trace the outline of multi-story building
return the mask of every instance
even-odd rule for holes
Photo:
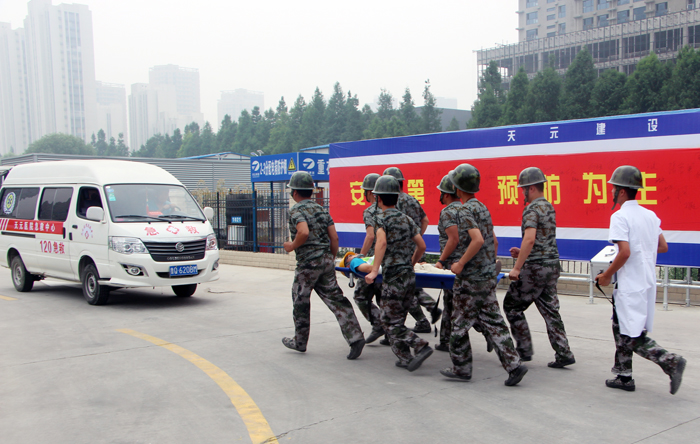
[[[154,67],[149,70],[149,83],[132,84],[129,100],[130,148],[137,151],[149,138],[157,134],[171,134],[177,128],[183,129],[188,124],[195,122],[201,126],[205,123],[201,112],[199,74],[197,69],[185,68],[174,65],[163,65]]]
[[[519,43],[477,51],[479,76],[492,60],[497,61],[506,84],[521,66],[531,76],[550,65],[561,73],[565,71],[582,48],[588,49],[598,70],[615,69],[630,75],[639,61],[654,51],[662,61],[675,58],[679,49],[686,45],[700,47],[700,10],[696,9],[696,0],[518,0]]]
[[[12,30],[9,23],[0,23],[0,156],[11,153],[21,154],[31,141],[31,122],[29,118],[29,107],[30,103],[27,96],[28,84],[26,48],[24,29]]]
[[[221,123],[224,119],[225,115],[229,115],[233,121],[237,121],[242,111],[245,110],[252,111],[255,106],[257,106],[264,111],[264,93],[260,92],[243,89],[236,89],[231,91],[221,91],[221,95],[217,105],[218,111],[218,122]]]
[[[113,137],[117,140],[120,132],[128,141],[127,126],[126,90],[124,85],[106,83],[97,81],[96,86],[97,114],[97,128],[105,131],[107,142]]]
[[[91,12],[86,5],[64,4],[53,6],[51,0],[31,0],[28,4],[29,13],[24,22],[29,70],[29,92],[33,139],[37,139],[44,135],[59,132],[73,135],[87,141],[96,130],[95,69]]]
[[[12,30],[5,24],[0,32],[7,51],[0,52],[0,68],[3,81],[2,128],[7,131],[12,128],[12,133],[3,137],[3,150],[8,150],[11,146],[16,153],[23,152],[29,144],[47,134],[59,132],[70,134],[87,141],[96,129],[95,69],[91,12],[86,5],[64,4],[53,6],[51,0],[30,0],[28,4],[28,14],[24,22],[24,29]]]

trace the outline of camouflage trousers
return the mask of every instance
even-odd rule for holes
[[[452,331],[452,319],[451,319],[453,311],[453,290],[444,289],[443,292],[443,310],[440,327],[439,336],[439,340],[440,344],[449,344]],[[479,333],[483,333],[483,329],[480,323],[476,321],[473,326],[474,330]]]
[[[315,290],[317,294],[333,313],[337,319],[344,337],[349,345],[364,338],[363,334],[350,302],[344,295],[337,282],[335,273],[333,257],[329,253],[312,264],[297,263],[292,289],[293,307],[293,315],[295,327],[295,340],[298,348],[306,349],[310,328],[310,299],[311,291]]]
[[[456,276],[453,291],[452,333],[450,339],[450,355],[455,373],[460,375],[471,376],[472,370],[472,350],[468,332],[477,322],[481,325],[484,334],[491,342],[499,358],[504,369],[509,373],[516,369],[520,364],[520,359],[517,353],[505,322],[501,314],[500,309],[496,296],[496,279],[480,281],[469,281]]]
[[[612,327],[616,348],[614,366],[611,370],[613,374],[632,377],[632,363],[633,353],[637,353],[638,355],[655,363],[669,376],[675,372],[677,366],[681,356],[669,352],[661,347],[652,339],[647,336],[646,331],[642,333],[639,337],[634,338],[621,334],[617,315],[613,307],[613,318]]]
[[[443,310],[441,322],[440,327],[439,339],[441,344],[449,344],[450,338],[452,331],[452,323],[451,318],[453,310],[453,291],[445,289],[443,292]]]
[[[427,318],[420,306],[426,307],[430,311],[435,306],[436,302],[430,295],[421,288],[416,288],[409,309],[409,313],[418,323],[424,320],[427,321]]]
[[[357,279],[354,295],[354,301],[362,314],[370,323],[375,331],[382,328],[381,323],[381,311],[371,300],[376,297],[378,303],[381,298],[381,284],[376,283],[368,284],[362,279]]]
[[[560,273],[558,263],[543,265],[543,264],[525,264],[521,271],[519,280],[511,283],[503,303],[504,312],[510,324],[511,332],[517,344],[517,350],[521,357],[528,358],[534,354],[531,335],[524,313],[533,302],[545,321],[549,340],[556,356],[556,360],[562,361],[571,359],[574,357],[570,349],[563,322],[559,313],[560,306],[557,294],[557,282]]]
[[[415,288],[415,272],[409,268],[404,268],[391,273],[384,272],[381,297],[380,301],[382,325],[391,344],[392,351],[402,362],[406,363],[412,359],[411,348],[417,351],[429,344],[412,331],[407,329],[405,325],[406,316],[413,299]]]

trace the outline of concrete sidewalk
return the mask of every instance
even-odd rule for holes
[[[414,374],[393,366],[396,359],[388,347],[372,343],[355,362],[344,358],[349,351],[334,317],[317,296],[311,295],[311,337],[306,354],[284,348],[280,338],[293,335],[291,292],[293,271],[222,265],[221,280],[202,285],[192,298],[175,298],[169,288],[119,290],[112,294],[109,305],[97,307],[86,305],[78,285],[52,280],[38,282],[31,293],[15,293],[6,270],[0,270],[0,295],[14,299],[0,299],[0,439],[4,443],[50,443],[127,442],[132,443],[251,442],[244,422],[220,387],[199,369],[172,352],[120,332],[128,328],[182,347],[214,364],[239,384],[252,398],[280,443],[519,443],[697,443],[700,432],[700,308],[673,306],[666,312],[657,304],[655,330],[650,336],[670,351],[682,354],[688,362],[682,385],[676,396],[669,395],[669,379],[656,365],[634,356],[635,393],[605,388],[613,361],[610,303],[602,299],[590,306],[585,297],[561,296],[561,312],[577,363],[567,369],[550,369],[546,365],[553,357],[541,316],[532,308],[527,312],[536,352],[523,381],[516,387],[503,386],[507,376],[494,353],[488,354],[483,336],[473,332],[474,370],[471,382],[447,380],[438,371],[450,365],[448,354],[436,351]],[[351,300],[347,279],[339,276],[341,287]],[[431,333],[423,335],[432,345],[438,340]],[[371,330],[366,320],[360,320],[366,335]]]

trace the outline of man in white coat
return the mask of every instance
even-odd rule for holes
[[[633,352],[659,365],[670,378],[670,393],[675,394],[680,386],[686,361],[683,357],[665,350],[646,335],[652,328],[656,297],[656,277],[655,270],[657,253],[666,253],[668,248],[660,227],[660,220],[653,211],[641,207],[635,199],[638,189],[643,187],[642,173],[635,166],[621,166],[614,171],[609,183],[613,185],[613,209],[618,202],[622,207],[611,216],[609,241],[617,245],[618,253],[609,268],[599,275],[597,280],[600,285],[609,285],[613,277],[617,272],[617,283],[613,292],[613,333],[616,345],[615,364],[612,370],[617,378],[606,380],[606,387],[635,391],[635,384],[632,378],[632,360]]]

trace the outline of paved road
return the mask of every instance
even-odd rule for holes
[[[280,339],[293,333],[290,293],[293,272],[223,265],[220,281],[200,286],[193,298],[175,298],[169,289],[145,289],[114,292],[108,306],[88,306],[78,286],[57,281],[38,282],[32,292],[20,294],[13,289],[7,268],[0,273],[0,443],[217,443],[263,441],[272,433],[280,443],[495,443],[697,443],[700,430],[700,308],[673,307],[665,312],[658,306],[653,338],[671,351],[682,353],[689,362],[679,394],[670,396],[668,379],[657,366],[635,356],[636,393],[627,393],[604,387],[614,352],[610,323],[610,304],[604,300],[588,306],[586,298],[561,296],[562,314],[578,364],[562,371],[545,367],[553,357],[541,318],[533,307],[527,314],[533,331],[536,353],[526,377],[517,388],[504,387],[506,376],[495,355],[486,353],[483,337],[473,333],[475,368],[471,382],[444,380],[437,371],[450,363],[446,353],[437,352],[414,374],[394,367],[395,358],[387,347],[369,345],[357,361],[345,360],[348,348],[330,311],[314,296],[312,300],[312,331],[307,353],[301,354],[284,348]],[[344,277],[340,283],[347,296],[352,295]],[[434,343],[433,334],[423,336]]]

